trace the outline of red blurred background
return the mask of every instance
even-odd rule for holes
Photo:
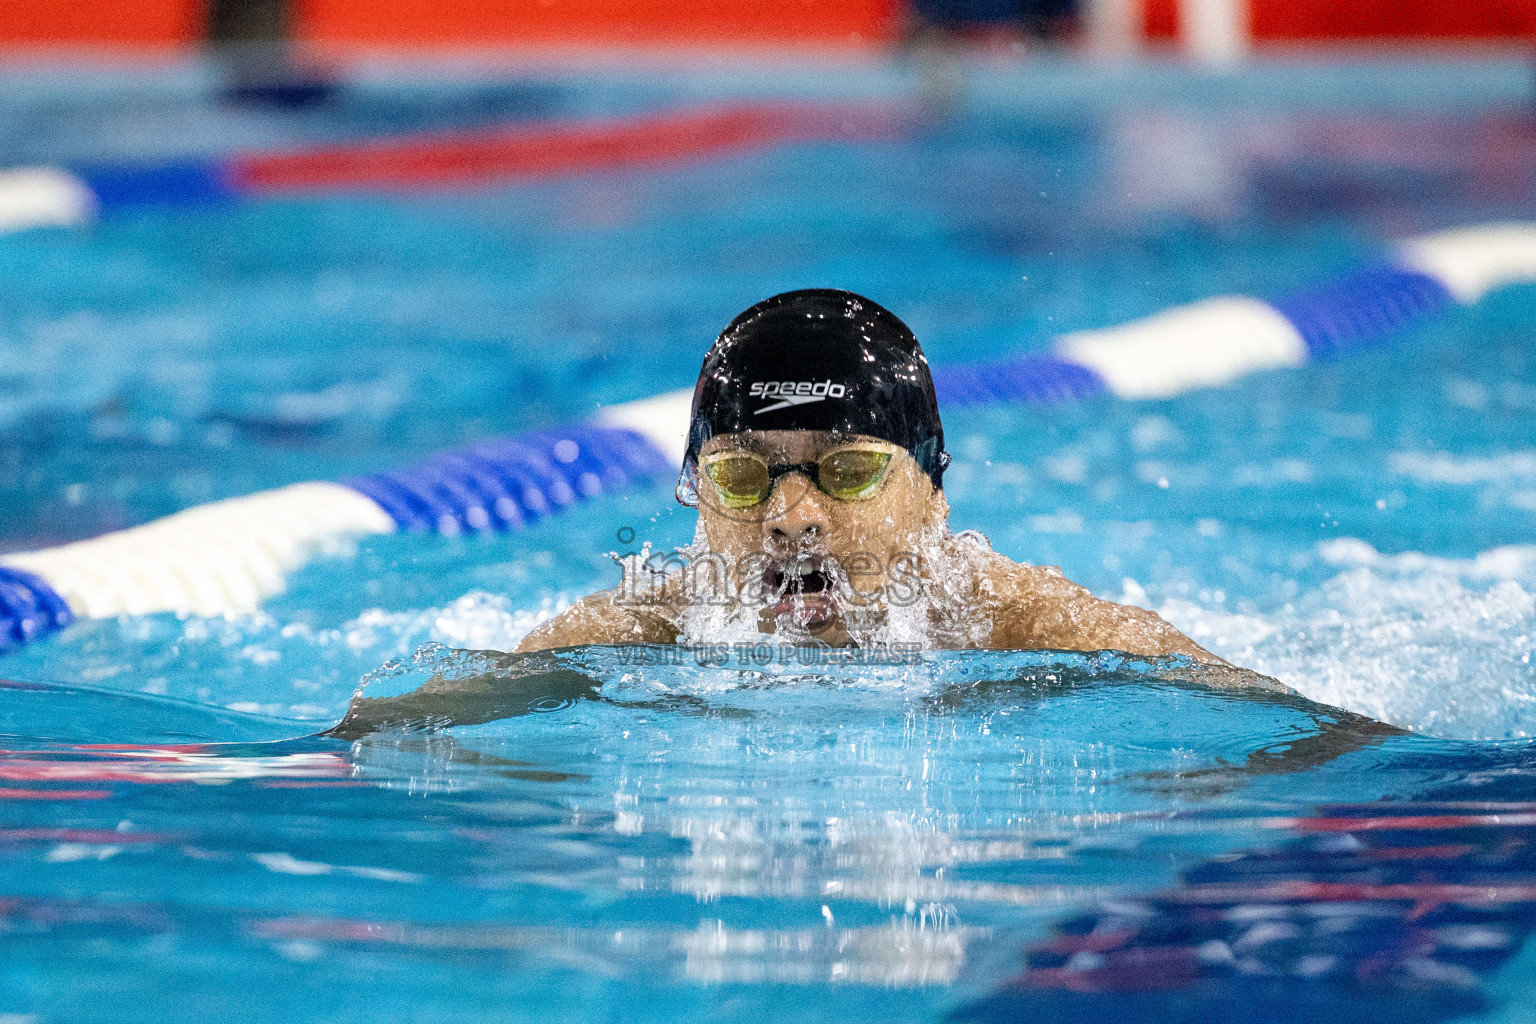
[[[1025,0],[777,0],[671,0],[647,5],[621,0],[255,0],[267,9],[266,24],[282,24],[281,36],[305,43],[388,47],[545,44],[651,45],[742,44],[809,44],[864,45],[897,39],[917,25],[990,26],[1025,21],[1040,7],[1067,33],[1091,17],[1091,4],[1111,4],[1119,10],[1135,39],[1176,42],[1191,20],[1181,5],[1210,4],[1212,0],[1061,0],[1043,5]],[[1536,0],[1214,0],[1234,9],[1251,43],[1342,40],[1403,41],[1512,40],[1536,37]],[[219,34],[220,6],[235,0],[14,0],[0,6],[0,46],[52,45],[190,47]]]

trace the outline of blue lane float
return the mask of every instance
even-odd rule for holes
[[[230,165],[214,160],[189,160],[137,166],[91,165],[76,168],[74,173],[95,198],[99,214],[109,214],[120,209],[148,206],[191,206],[228,203],[239,198]]]
[[[584,424],[560,430],[547,430],[483,442],[458,451],[444,453],[396,471],[343,480],[343,484],[374,500],[402,531],[451,534],[519,529],[581,500],[628,487],[675,468],[663,452],[640,433],[620,427]]]
[[[1393,267],[1362,270],[1341,280],[1312,288],[1273,302],[1276,309],[1296,328],[1312,359],[1329,358],[1359,346],[1384,340],[1400,329],[1444,311],[1455,302],[1445,284],[1425,273]]]
[[[138,527],[64,546],[0,557],[0,652],[66,627],[74,619],[162,613],[225,615],[248,612],[285,587],[288,574],[319,553],[336,550],[339,538],[401,531],[452,534],[516,530],[591,498],[676,472],[684,446],[692,391],[679,391],[605,408],[592,421],[476,443],[396,470],[334,482],[310,482],[201,506]],[[1239,296],[1214,297],[1115,327],[1072,333],[1055,339],[1051,352],[935,369],[936,386],[945,405],[1018,402],[1049,405],[1108,396],[1126,400],[1160,399],[1232,381],[1254,371],[1304,365],[1384,341],[1455,304],[1470,305],[1495,287],[1536,280],[1536,225],[1510,224],[1461,229],[1410,240],[1399,246],[1392,262],[1270,302]]]
[[[1009,360],[934,367],[932,373],[941,408],[957,406],[1003,402],[1023,402],[1048,405],[1096,397],[1107,392],[1106,382],[1095,370],[1051,355],[1032,355]]]
[[[18,569],[0,566],[0,654],[69,625],[74,617],[65,600],[44,581],[35,575]]]

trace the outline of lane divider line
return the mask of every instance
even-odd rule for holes
[[[0,170],[0,232],[88,223],[98,215],[130,207],[220,204],[273,194],[434,189],[565,176],[622,168],[670,164],[787,144],[878,140],[900,136],[911,116],[906,108],[891,103],[825,104],[773,102],[689,107],[615,117],[559,120],[477,132],[442,132],[268,153],[238,153],[225,157],[140,164],[85,164],[72,169],[41,167]]]
[[[407,188],[491,179],[512,180],[574,174],[594,170],[659,164],[786,143],[881,138],[895,134],[904,119],[897,108],[887,105],[827,105],[772,103],[698,108],[600,120],[523,126],[508,131],[442,135],[418,139],[386,140],[295,153],[245,156],[232,162],[229,176],[235,191],[250,194],[328,189]]]
[[[0,566],[0,653],[30,642],[39,637],[63,628],[74,621],[74,615],[66,601],[46,582],[36,575],[14,567]]]
[[[557,430],[533,431],[516,437],[491,440],[429,458],[403,469],[344,481],[354,492],[368,497],[390,516],[393,526],[406,531],[454,534],[518,529],[580,501],[621,490],[676,467],[664,452],[637,431],[590,422]]]
[[[143,525],[41,551],[4,556],[0,569],[19,570],[45,585],[79,618],[99,618],[171,611],[209,616],[255,610],[262,599],[282,590],[288,574],[343,536],[394,531],[396,523],[380,506],[352,488],[328,482],[309,482],[198,506]]]
[[[65,170],[47,167],[0,169],[0,234],[40,227],[61,227],[85,224],[95,219],[100,205],[98,198],[85,182],[75,175]]]
[[[1128,399],[1166,398],[1196,388],[1220,386],[1257,369],[1301,366],[1307,361],[1307,347],[1290,322],[1273,306],[1252,298],[1219,297],[1172,309],[1120,327],[1067,334],[1056,341],[1056,351],[1063,360],[1095,371],[1113,395]]]
[[[245,613],[284,588],[288,574],[344,537],[405,531],[451,534],[516,530],[588,499],[676,473],[682,454],[692,392],[681,390],[603,409],[588,422],[490,440],[428,458],[407,467],[333,483],[304,483],[196,507],[148,524],[55,548],[0,557],[0,652],[67,626],[74,619],[165,613],[212,615]],[[934,369],[935,385],[945,406],[995,402],[1058,403],[1104,396],[1148,401],[1226,384],[1258,370],[1300,366],[1375,344],[1455,304],[1472,304],[1497,287],[1536,280],[1536,223],[1460,229],[1411,240],[1398,248],[1394,261],[1268,303],[1239,295],[1207,299],[1116,327],[1061,336],[1050,352]]]
[[[1358,270],[1343,277],[1267,302],[1244,296],[1219,296],[1167,310],[1121,326],[1073,333],[1056,339],[1052,352],[934,369],[941,403],[955,405],[1004,400],[1054,402],[1086,397],[1101,392],[1132,400],[1167,398],[1190,390],[1224,384],[1257,370],[1299,366],[1384,342],[1402,330],[1458,305],[1473,305],[1497,287],[1536,281],[1536,223],[1507,223],[1457,229],[1411,239],[1396,247],[1388,264]]]

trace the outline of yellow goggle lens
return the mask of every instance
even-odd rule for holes
[[[767,497],[771,489],[769,468],[766,462],[755,456],[747,454],[730,454],[711,459],[705,463],[703,469],[723,504],[730,508],[743,508],[759,503]]]
[[[853,447],[835,450],[822,456],[815,465],[816,483],[820,490],[839,501],[850,502],[865,500],[874,496],[882,487],[893,456],[892,452],[873,448]],[[702,470],[723,505],[733,509],[746,508],[766,500],[772,491],[774,478],[778,475],[762,457],[748,451],[709,456],[703,461]]]
[[[890,452],[861,449],[844,449],[828,453],[819,460],[819,486],[824,492],[841,501],[860,501],[872,497],[881,487],[892,457]]]

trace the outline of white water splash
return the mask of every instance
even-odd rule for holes
[[[686,645],[756,643],[764,638],[759,628],[760,605],[735,600],[732,595],[717,591],[719,586],[730,587],[729,581],[716,579],[711,572],[694,572],[687,588],[690,599],[680,612],[678,643]],[[698,563],[710,552],[701,517],[692,543],[678,550],[678,557],[691,565]],[[633,571],[643,572],[646,562],[642,561],[626,567],[626,573]],[[641,553],[649,558],[649,544]]]
[[[1319,545],[1320,557],[1346,571],[1272,614],[1236,614],[1174,599],[1157,610],[1199,642],[1233,662],[1276,677],[1308,697],[1424,733],[1460,739],[1507,739],[1536,735],[1536,670],[1531,661],[1536,639],[1536,546],[1499,547],[1469,559],[1441,558],[1414,552],[1385,556],[1361,540],[1345,539]]]
[[[1481,483],[1520,482],[1536,478],[1536,452],[1522,451],[1484,457],[1460,457],[1442,453],[1403,452],[1393,454],[1389,461],[1392,471],[1424,484],[1467,485]]]
[[[506,597],[477,590],[466,594],[444,607],[402,612],[389,612],[372,608],[345,625],[344,632],[348,645],[357,651],[391,646],[396,654],[405,654],[426,639],[455,648],[475,650],[510,651],[532,630],[565,610],[570,602],[546,600],[536,609],[516,609]]]
[[[992,549],[986,538],[972,530],[953,535],[946,526],[925,532],[918,541],[916,553],[926,567],[925,578],[909,600],[891,599],[906,593],[905,587],[892,586],[864,625],[856,615],[845,611],[844,626],[856,647],[881,648],[902,644],[948,649],[982,646],[991,628],[988,618],[974,614],[971,597],[976,579]],[[679,644],[759,643],[766,637],[760,630],[761,604],[723,597],[707,586],[709,574],[700,572],[686,589],[693,599],[681,610]],[[842,609],[856,609],[865,603],[838,562],[822,563]],[[803,626],[798,601],[793,612],[779,617],[775,642],[793,645],[816,642]],[[678,551],[683,561],[696,564],[710,552],[701,525],[692,544]],[[645,572],[648,549],[624,562],[626,574]]]

